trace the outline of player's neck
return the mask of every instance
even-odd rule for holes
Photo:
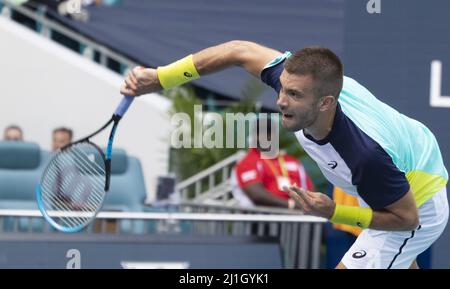
[[[327,137],[332,130],[333,125],[336,112],[336,108],[335,108],[331,110],[320,114],[312,126],[305,128],[305,132],[311,136],[316,140],[318,141],[322,140]]]

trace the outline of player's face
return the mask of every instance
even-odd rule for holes
[[[279,107],[282,114],[282,124],[284,128],[290,131],[297,131],[309,127],[314,124],[319,114],[319,98],[314,95],[312,91],[313,85],[313,80],[311,76],[289,74],[285,69],[280,77],[281,89],[278,97],[277,104]]]

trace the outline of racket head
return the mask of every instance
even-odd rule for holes
[[[45,219],[56,229],[63,232],[71,233],[80,231],[91,223],[101,208],[103,204],[106,193],[105,189],[107,177],[106,160],[105,156],[101,149],[96,145],[88,140],[74,143],[58,151],[52,158],[46,168],[36,189],[36,197],[38,206]]]

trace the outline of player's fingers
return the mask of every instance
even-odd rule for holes
[[[137,86],[138,82],[137,77],[133,71],[132,69],[128,74],[128,78]]]
[[[305,202],[308,206],[314,206],[314,198],[308,193],[310,193],[308,190],[298,187],[295,185],[291,187]]]
[[[308,199],[314,200],[318,197],[318,193],[317,192],[313,192],[306,189],[302,189],[304,194],[310,198]]]
[[[139,75],[139,71],[143,69],[142,67],[136,67],[129,72],[130,77],[134,79],[136,82],[137,83],[139,78],[138,75]]]
[[[122,95],[131,96],[136,96],[136,95],[135,91],[130,89],[126,84],[123,84],[120,90],[120,92]]]
[[[134,84],[128,76],[126,79],[125,77],[125,82],[128,87],[133,90],[137,90],[137,87],[135,83]]]
[[[138,66],[134,68],[130,71],[130,75],[137,81],[139,80],[139,75],[142,79],[143,76],[143,73],[142,73],[145,69],[146,68],[142,66]]]
[[[293,188],[284,187],[284,189],[288,194],[305,213],[308,213],[310,210],[309,206],[307,205],[303,199],[298,194],[298,193],[293,190],[291,189]]]

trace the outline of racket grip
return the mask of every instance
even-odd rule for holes
[[[121,117],[124,115],[133,101],[134,99],[134,97],[128,96],[124,96],[122,100],[116,109],[114,115]]]

